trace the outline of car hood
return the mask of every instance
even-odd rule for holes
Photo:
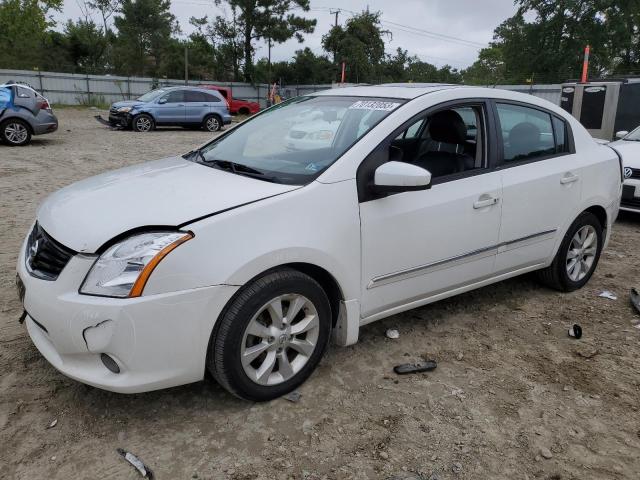
[[[113,103],[110,108],[118,108],[125,107],[129,106],[129,107],[137,105],[141,105],[145,103],[137,100],[125,100],[127,101],[122,101]]]
[[[189,161],[179,157],[171,157],[110,172],[86,179],[66,187],[50,195],[38,209],[37,219],[43,229],[57,241],[78,252],[94,253],[105,243],[124,232],[145,227],[176,227],[185,225],[201,218],[299,188],[299,186],[277,184],[242,176]]]
[[[608,146],[613,148],[621,155],[624,166],[635,168],[640,168],[640,142],[634,141],[617,140],[608,144]]]

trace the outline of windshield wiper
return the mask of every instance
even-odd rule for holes
[[[198,151],[203,161],[208,164],[214,164],[218,168],[240,175],[258,179],[271,182],[277,182],[275,177],[266,175],[265,173],[261,171],[243,164],[233,162],[226,160],[215,159],[211,160],[204,159],[204,157],[200,151]]]

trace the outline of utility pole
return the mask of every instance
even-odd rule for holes
[[[337,28],[338,26],[338,17],[341,12],[340,8],[336,10],[330,10],[330,14],[335,15],[335,19],[334,28]],[[333,52],[333,59],[334,63],[337,63],[337,52],[335,49]]]
[[[335,15],[335,21],[334,26],[337,27],[338,25],[338,16],[341,12],[341,10],[339,9],[335,10],[330,10],[330,12],[328,12],[332,15]]]
[[[185,81],[185,85],[188,85],[188,48],[189,47],[185,46],[184,51],[184,71]]]

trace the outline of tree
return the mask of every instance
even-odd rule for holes
[[[478,60],[468,68],[464,70],[462,74],[465,83],[470,84],[493,86],[500,84],[504,84],[506,80],[506,76],[505,63],[503,57],[501,47],[493,45],[480,51]]]
[[[322,45],[325,51],[334,52],[337,61],[347,63],[348,81],[359,83],[364,82],[375,83],[380,80],[381,70],[381,65],[385,58],[384,41],[384,36],[391,36],[390,32],[382,29],[380,21],[380,12],[373,12],[365,11],[350,18],[344,27],[335,25],[327,34],[322,37]]]
[[[112,15],[117,12],[121,5],[121,0],[91,0],[86,3],[91,9],[96,10],[100,13],[103,23],[103,31],[106,36],[109,31],[109,26],[108,22]]]
[[[44,48],[47,39],[48,31],[55,23],[48,17],[48,13],[53,10],[60,11],[62,4],[62,0],[3,0],[0,4],[0,59],[0,65],[11,68],[27,69],[40,68],[46,56]]]
[[[115,17],[114,23],[118,32],[117,45],[116,66],[121,72],[125,72],[129,75],[147,75],[160,76],[163,72],[161,71],[163,54],[168,51],[172,35],[179,32],[179,27],[174,15],[170,14],[170,0],[124,0],[122,4],[121,15]]]
[[[254,40],[266,39],[270,49],[271,42],[282,43],[295,36],[299,42],[303,41],[302,33],[313,33],[317,20],[297,16],[290,12],[295,8],[299,8],[305,11],[309,11],[309,0],[214,0],[218,6],[223,2],[227,3],[237,15],[235,18],[237,26],[242,32],[243,38],[244,68],[245,81],[253,81],[253,68]]]
[[[66,37],[68,53],[71,61],[76,69],[82,72],[95,74],[104,72],[108,63],[105,57],[105,53],[107,48],[107,38],[101,29],[92,21],[80,20],[75,23],[70,20],[66,24],[64,33]]]

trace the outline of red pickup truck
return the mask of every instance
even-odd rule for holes
[[[227,87],[222,87],[211,85],[199,85],[199,88],[209,89],[218,91],[226,100],[228,104],[230,113],[232,114],[251,115],[260,111],[260,107],[259,103],[232,97],[232,90]]]

